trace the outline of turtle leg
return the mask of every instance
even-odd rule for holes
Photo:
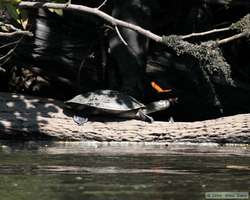
[[[139,118],[144,121],[151,123],[155,122],[154,121],[154,119],[148,115],[146,114],[141,110],[139,110],[138,113]]]
[[[88,120],[89,119],[78,115],[74,115],[73,117],[73,121],[79,125],[80,126],[85,124]]]

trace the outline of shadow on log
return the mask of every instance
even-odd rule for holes
[[[120,142],[124,141],[133,142],[180,142],[203,143],[241,143],[250,144],[250,114],[243,114],[210,120],[193,122],[174,122],[174,123],[158,121],[151,124],[137,120],[124,120],[124,121],[101,119],[89,121],[83,126],[78,126],[72,119],[72,117],[64,114],[63,103],[52,99],[47,99],[43,98],[26,96],[17,94],[1,93],[0,100],[0,139],[51,139],[60,140],[83,141],[116,141]]]

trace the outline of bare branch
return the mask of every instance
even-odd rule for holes
[[[117,26],[115,26],[115,29],[118,35],[118,36],[122,42],[125,46],[128,46],[128,44],[124,39],[121,34]]]
[[[196,33],[192,33],[187,35],[181,36],[182,39],[187,39],[192,37],[205,36],[211,34],[223,32],[231,30],[231,28],[229,27],[225,27],[227,28],[215,29],[203,32]]]
[[[51,3],[35,2],[23,1],[19,3],[18,2],[18,7],[23,8],[51,8],[58,9],[71,10],[75,10],[91,14],[97,16],[110,23],[114,26],[121,26],[135,31],[147,37],[156,42],[162,42],[162,37],[159,36],[153,33],[148,30],[146,30],[139,26],[120,20],[115,18],[96,8],[87,7],[87,6],[71,4]]]
[[[6,70],[0,66],[0,72],[6,72]]]
[[[16,31],[20,30],[11,24],[7,24],[7,23],[0,22],[1,29],[3,27],[5,27],[8,31],[12,31],[10,30],[15,31]]]
[[[5,61],[0,64],[0,68],[0,72],[6,72],[6,71],[5,69],[1,67],[3,65],[7,62],[8,62],[11,56],[8,58],[7,57],[12,54],[14,50],[16,47],[16,45],[20,42],[20,38],[18,41],[8,43],[1,46],[0,45],[0,49],[5,48],[10,46],[15,45],[14,49],[12,49],[5,55],[1,57],[0,56],[0,61],[1,61],[5,59]]]
[[[102,4],[96,8],[98,9],[98,10],[102,8],[107,2],[107,0],[104,0]]]
[[[33,36],[33,33],[29,32],[31,31],[27,31],[17,30],[19,31],[9,32],[0,32],[0,37],[11,37],[19,35]]]
[[[23,38],[23,35],[19,40],[14,43],[16,43],[14,47],[9,51],[8,52],[7,54],[1,57],[0,56],[0,61],[5,60],[3,59],[7,59],[2,63],[0,64],[3,65],[4,64],[9,60],[8,57],[10,58],[14,52],[20,42]]]
[[[0,49],[2,49],[8,47],[12,45],[14,45],[18,43],[19,43],[19,39],[18,41],[8,43],[1,46],[0,45]]]
[[[81,5],[71,4],[51,3],[37,2],[23,1],[17,4],[17,6],[21,8],[51,8],[58,9],[71,10],[75,10],[94,15],[101,18],[114,26],[117,31],[117,29],[118,25],[119,26],[133,30],[156,42],[163,43],[164,45],[163,37],[160,36],[155,34],[148,30],[142,28],[142,27],[123,21],[113,17],[102,11],[97,8],[93,8]],[[200,33],[194,33],[184,36],[179,37],[182,39],[186,39],[191,37],[200,36],[226,31],[230,29],[230,27],[226,27],[228,28],[216,29]],[[218,43],[219,44],[223,44],[225,43],[241,37],[247,37],[250,35],[246,32],[239,35],[233,36],[228,39],[223,40]],[[103,4],[107,2],[104,0]]]
[[[250,33],[248,32],[243,32],[241,33],[240,33],[236,35],[230,37],[217,41],[217,44],[220,45],[233,41],[237,39],[245,37],[249,37]]]
[[[14,51],[14,49],[11,49],[7,54],[1,57],[0,56],[0,61],[4,60],[6,58],[11,55]]]

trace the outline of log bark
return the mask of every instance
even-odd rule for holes
[[[93,119],[82,126],[79,126],[73,121],[71,116],[65,111],[63,103],[57,100],[6,93],[0,93],[0,139],[46,139],[67,140],[90,141],[116,141],[120,142],[124,141],[135,142],[161,142],[165,143],[178,142],[207,143],[250,143],[250,114],[243,114],[204,121],[190,122],[174,122],[174,123],[158,121],[151,124],[149,123],[137,120],[115,120],[99,118]]]

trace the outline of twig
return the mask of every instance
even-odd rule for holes
[[[14,52],[14,48],[9,51],[8,52],[8,53],[1,57],[0,56],[0,61],[4,60],[6,58]]]
[[[124,39],[121,34],[117,26],[115,26],[115,29],[118,35],[118,36],[122,42],[125,46],[128,46],[128,44]]]
[[[187,35],[181,36],[181,39],[187,39],[192,37],[203,36],[211,34],[223,32],[231,30],[231,28],[229,27],[225,27],[227,28],[215,29],[203,32],[197,33],[192,33]]]
[[[8,47],[12,45],[14,45],[18,43],[19,43],[19,39],[18,41],[8,43],[1,46],[0,45],[0,49]]]
[[[107,0],[104,0],[102,4],[96,8],[98,9],[98,10],[102,8],[107,2]]]
[[[4,60],[5,59],[13,53],[17,47],[19,43],[23,38],[23,35],[19,40],[14,43],[16,43],[14,47],[9,51],[8,52],[8,53],[1,57],[0,56],[0,61]],[[7,61],[5,61],[2,63],[1,64],[1,65],[5,64],[8,60],[7,58]]]
[[[8,32],[0,32],[0,37],[12,37],[18,35],[24,35],[32,37],[33,35],[33,33],[29,31],[25,31],[17,28],[11,24],[7,24],[2,22],[0,22],[0,26],[5,28]],[[4,45],[0,47],[0,48],[4,48],[6,46]],[[7,45],[7,46],[11,44],[11,43]]]
[[[11,24],[8,24],[1,22],[0,23],[1,28],[2,27],[5,27],[9,30],[16,31],[20,30]]]
[[[12,37],[18,35],[34,36],[32,35],[34,34],[29,31],[27,31],[17,30],[19,31],[9,32],[0,32],[0,37]]]
[[[0,72],[6,72],[6,70],[4,68],[0,67]]]
[[[236,35],[230,37],[217,41],[217,44],[220,45],[233,41],[237,39],[245,37],[249,37],[250,33],[248,32],[243,32],[241,33],[240,33]]]

